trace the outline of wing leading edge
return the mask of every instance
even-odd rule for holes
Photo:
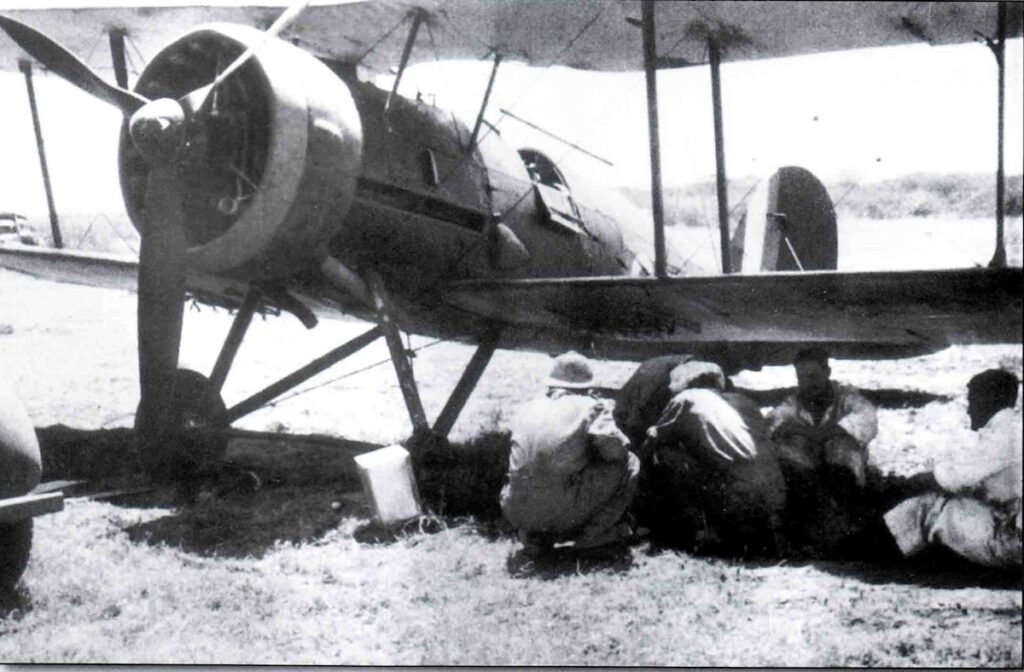
[[[1022,339],[1022,268],[855,273],[818,272],[688,278],[587,278],[461,282],[448,286],[442,294],[447,302],[472,313],[509,324],[508,343],[547,343],[552,347],[577,347],[598,356],[633,359],[669,352],[728,353],[739,367],[789,363],[797,348],[819,343],[839,358],[887,358],[923,354],[961,343],[1019,343]]]

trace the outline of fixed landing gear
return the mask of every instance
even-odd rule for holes
[[[175,481],[193,478],[223,458],[227,448],[227,436],[221,431],[227,427],[225,405],[219,393],[204,375],[188,369],[179,369],[176,373],[174,387],[173,407],[167,415],[170,426],[164,429],[162,444],[155,450],[143,451],[141,458],[146,469],[156,481]]]
[[[408,354],[404,349],[390,299],[379,275],[369,272],[369,298],[376,312],[378,324],[229,408],[225,407],[220,392],[253,317],[263,299],[271,294],[266,287],[251,286],[236,316],[209,378],[191,370],[179,369],[176,374],[172,409],[167,410],[163,427],[152,428],[158,436],[141,436],[138,412],[136,422],[142,464],[155,482],[194,482],[231,468],[223,463],[231,424],[382,337],[387,344],[414,430],[409,443],[414,453],[430,452],[443,445],[458,416],[496,349],[502,331],[499,323],[487,324],[478,336],[479,346],[433,426],[428,423],[419,395]],[[309,310],[288,296],[288,309],[301,318]],[[272,299],[280,306],[284,295],[278,292]],[[316,320],[301,320],[310,329]]]

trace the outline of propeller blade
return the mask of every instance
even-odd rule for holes
[[[211,84],[188,94],[181,99],[183,105],[187,99],[191,110],[201,110],[209,99],[211,93],[215,90],[231,75],[249,60],[256,52],[260,48],[271,39],[275,37],[301,14],[312,0],[298,0],[286,9],[263,34],[259,41],[249,47],[225,69],[219,74]]]
[[[184,188],[174,161],[150,166],[141,234],[137,308],[140,391],[141,395],[136,426],[140,442],[140,456],[153,478],[163,481],[175,480],[179,476],[180,460],[177,420],[174,411],[174,388],[182,330],[185,289],[186,246],[183,204]]]
[[[125,114],[131,114],[149,101],[145,97],[107,82],[69,51],[43,34],[20,22],[0,15],[0,26],[21,48],[54,73],[88,93],[118,108]]]

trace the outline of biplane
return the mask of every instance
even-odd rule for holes
[[[818,343],[840,359],[902,357],[936,351],[952,343],[1021,342],[1021,270],[1004,264],[1001,152],[998,173],[996,250],[989,268],[851,273],[835,271],[835,216],[813,175],[781,171],[760,211],[748,213],[743,233],[731,235],[726,198],[719,69],[723,62],[912,43],[949,44],[984,38],[997,57],[1001,108],[1005,41],[1023,34],[1021,3],[710,2],[471,0],[373,0],[278,7],[188,6],[159,2],[120,7],[11,8],[0,12],[0,66],[30,74],[32,61],[124,113],[118,156],[125,207],[142,236],[138,263],[59,249],[0,249],[0,265],[50,278],[137,289],[140,398],[135,424],[151,475],[173,479],[193,457],[182,430],[199,426],[222,428],[381,337],[386,340],[414,430],[446,437],[496,348],[581,351],[589,356],[638,360],[658,354],[689,352],[715,358],[734,370],[789,362],[797,348]],[[595,203],[580,198],[561,167],[536,148],[509,146],[486,118],[491,85],[483,92],[477,118],[464,122],[426,102],[397,95],[401,75],[415,62],[461,58],[492,60],[491,83],[504,60],[646,74],[654,251],[631,249],[618,222]],[[712,74],[722,275],[688,278],[664,241],[656,73],[666,68],[708,66]],[[288,312],[311,328],[322,311],[341,311],[373,322],[366,332],[228,408],[219,393],[254,314],[269,309]],[[401,331],[476,343],[476,351],[437,419],[430,423],[420,401]],[[177,370],[185,296],[238,311],[210,375]],[[148,64],[130,87],[125,63],[126,41],[148,56]],[[100,34],[109,38],[109,64],[80,61]],[[359,68],[396,72],[391,91],[359,79]]]

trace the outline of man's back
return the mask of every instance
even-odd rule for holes
[[[978,430],[977,445],[973,450],[964,450],[956,452],[956,459],[945,461],[935,466],[934,474],[937,482],[945,491],[954,492],[976,489],[985,501],[1005,502],[1020,498],[1022,490],[1022,425],[1020,416],[1014,413],[1013,409],[1005,408],[994,414],[982,428]]]
[[[614,417],[617,426],[629,439],[635,451],[643,442],[645,433],[658,419],[672,396],[669,386],[671,371],[678,366],[694,359],[689,355],[666,355],[649,359],[643,362],[623,386],[617,396]]]
[[[543,397],[526,403],[518,411],[511,424],[512,442],[509,467],[510,473],[542,475],[550,479],[562,479],[580,471],[589,462],[588,449],[588,429],[591,423],[604,409],[598,400],[582,395],[567,395],[555,399]]]

